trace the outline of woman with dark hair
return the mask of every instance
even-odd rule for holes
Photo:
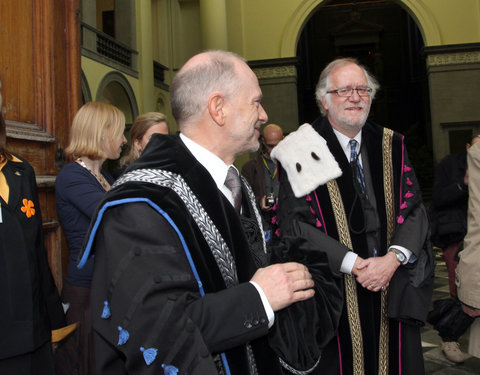
[[[59,348],[63,360],[62,366],[69,366],[61,371],[68,374],[93,375],[95,372],[89,298],[91,281],[93,273],[93,259],[82,269],[76,268],[77,258],[82,248],[85,236],[95,209],[113,182],[112,176],[101,168],[106,159],[113,160],[118,159],[126,140],[124,135],[125,117],[122,111],[112,105],[100,102],[89,102],[82,106],[74,117],[70,133],[70,142],[65,152],[73,161],[65,166],[58,175],[55,184],[57,213],[65,234],[69,251],[69,260],[61,299],[69,306],[66,317],[68,323],[79,322],[76,334],[65,342],[65,347]]]
[[[23,374],[55,374],[51,341],[60,335],[65,324],[63,309],[48,263],[44,243],[41,215],[34,171],[27,161],[9,152],[6,148],[6,125],[0,108],[0,259],[0,297],[2,304],[0,311],[0,374],[4,375]]]

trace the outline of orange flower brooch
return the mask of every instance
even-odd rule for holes
[[[35,215],[34,203],[31,200],[23,199],[23,207],[21,207],[21,211],[26,214],[27,218],[29,218]]]

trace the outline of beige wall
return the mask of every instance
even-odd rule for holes
[[[459,1],[441,0],[422,0],[424,1],[409,0],[410,4],[416,2],[425,4],[425,13],[430,12],[435,23],[439,31],[440,37],[440,44],[454,44],[475,43],[480,42],[480,0],[463,0]],[[429,42],[425,44],[431,45]]]

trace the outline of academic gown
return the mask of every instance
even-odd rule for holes
[[[326,251],[332,272],[339,272],[341,263],[347,251],[352,250],[364,258],[373,256],[373,248],[368,244],[376,243],[376,255],[381,256],[385,254],[390,244],[396,244],[412,250],[416,262],[400,267],[394,275],[387,291],[383,294],[370,292],[352,279],[353,291],[349,294],[345,286],[345,299],[338,335],[331,340],[324,351],[318,368],[322,369],[321,374],[354,374],[354,353],[362,360],[357,363],[355,373],[376,374],[395,374],[399,373],[418,374],[423,373],[423,362],[419,328],[426,321],[433,283],[433,254],[428,239],[428,223],[422,201],[419,187],[405,149],[402,136],[369,122],[363,127],[362,136],[363,161],[367,183],[367,193],[374,202],[374,207],[363,200],[353,182],[352,169],[327,119],[323,117],[312,124],[314,130],[323,137],[342,172],[340,177],[319,186],[308,194],[298,197],[294,195],[286,172],[282,167],[279,172],[281,184],[278,212],[281,236],[300,237]],[[356,334],[352,336],[347,307],[349,301],[358,308],[359,320],[355,329]],[[301,152],[309,155],[311,150],[305,141],[295,150],[290,150],[290,156]],[[381,332],[382,298],[387,301],[383,315],[389,314],[386,328]],[[382,342],[388,344],[388,354],[381,357],[378,352]],[[296,174],[310,173],[297,164]],[[350,244],[342,242],[342,238],[349,238]],[[312,157],[320,162],[319,158],[312,151]],[[339,194],[332,198],[332,190]],[[342,227],[340,218],[343,214],[344,219]],[[336,190],[331,186],[339,186]]]
[[[142,156],[126,172],[107,194],[94,217],[84,252],[79,262],[80,267],[94,254],[95,262],[91,299],[97,368],[103,374],[228,374],[281,374],[279,354],[287,348],[285,358],[288,364],[299,357],[307,359],[300,364],[294,362],[293,367],[317,365],[321,347],[313,342],[328,341],[336,329],[341,305],[341,294],[338,280],[331,277],[324,255],[316,254],[308,257],[317,264],[318,283],[325,279],[325,285],[318,285],[316,296],[309,304],[316,317],[323,317],[326,323],[315,320],[293,337],[296,351],[291,355],[285,340],[275,346],[277,353],[273,352],[267,341],[277,342],[282,332],[297,331],[287,312],[285,325],[276,314],[275,327],[268,338],[268,319],[258,292],[249,281],[258,267],[268,265],[268,256],[260,227],[260,216],[254,205],[254,195],[243,180],[243,214],[239,216],[223,194],[218,189],[209,173],[190,153],[178,136],[154,135]],[[308,337],[311,350],[296,337]],[[284,261],[293,259],[289,255]]]

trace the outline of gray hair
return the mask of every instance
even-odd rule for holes
[[[324,69],[321,73],[317,84],[315,93],[316,97],[317,104],[319,108],[322,115],[326,117],[327,111],[323,106],[322,100],[324,99],[327,94],[329,83],[329,78],[331,73],[338,68],[340,68],[347,65],[354,64],[361,68],[366,76],[367,82],[368,87],[372,88],[372,93],[370,94],[370,98],[372,102],[375,97],[377,91],[380,87],[378,82],[373,75],[371,75],[365,67],[359,63],[357,59],[353,58],[339,58],[329,63]]]
[[[214,92],[219,92],[228,97],[232,97],[240,83],[235,68],[235,58],[245,62],[245,59],[234,53],[220,50],[211,50],[205,52],[209,55],[209,59],[190,68],[180,70],[174,78],[170,90],[172,113],[177,122],[180,127],[190,122],[206,108],[209,96]]]

